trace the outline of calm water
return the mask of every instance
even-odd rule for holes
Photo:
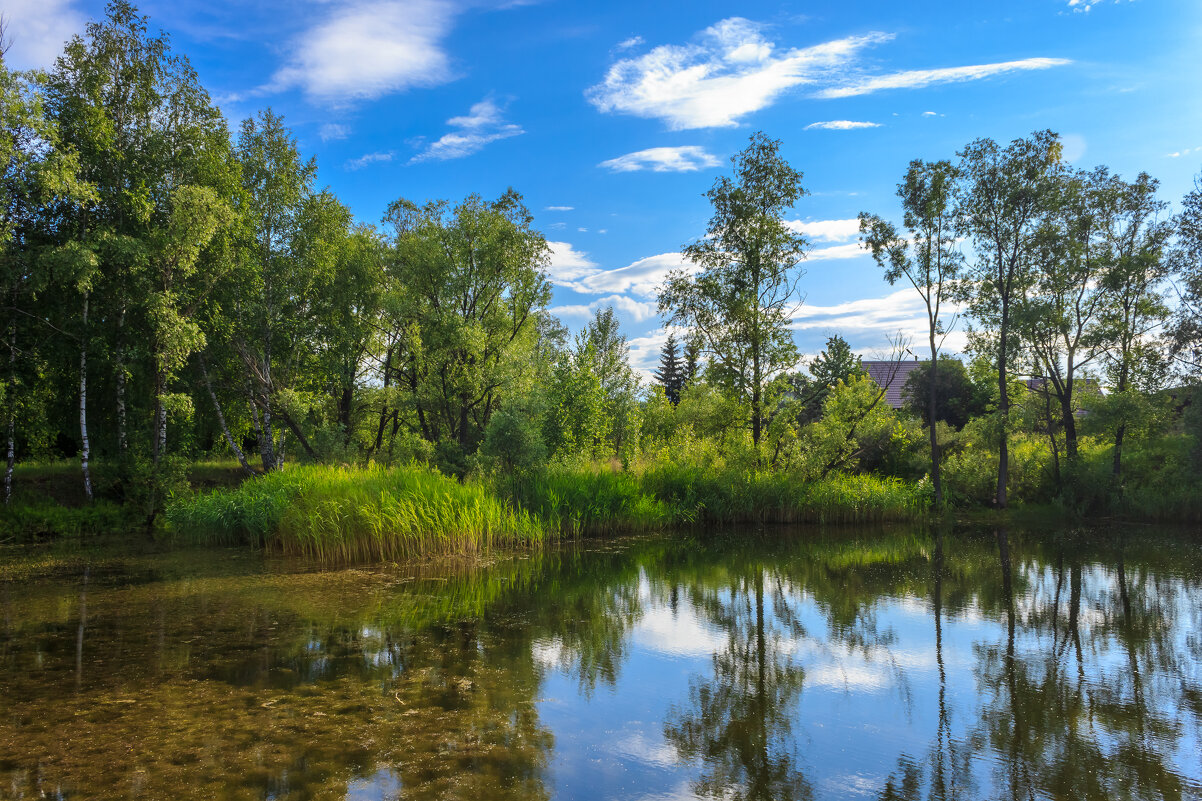
[[[642,538],[479,564],[451,563],[330,570],[233,551],[131,557],[0,552],[0,798],[211,799],[469,799],[1202,798],[1202,539],[1141,529],[1039,535],[1014,530],[935,535],[925,530],[738,533],[685,539]]]

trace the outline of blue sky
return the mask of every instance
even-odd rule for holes
[[[320,176],[364,222],[376,222],[392,199],[495,197],[511,185],[522,192],[554,250],[551,272],[556,312],[574,329],[599,305],[616,307],[639,368],[652,367],[665,334],[654,312],[656,285],[680,260],[679,247],[704,233],[710,211],[702,194],[756,129],[779,139],[810,193],[790,215],[814,244],[803,283],[807,301],[794,322],[801,351],[813,354],[836,331],[866,356],[884,351],[889,332],[924,330],[915,294],[885,284],[874,264],[855,247],[854,216],[864,210],[897,217],[894,189],[910,158],[945,158],[977,136],[1006,140],[1048,127],[1064,135],[1066,158],[1081,167],[1102,163],[1130,178],[1143,169],[1161,180],[1163,198],[1176,202],[1202,170],[1202,3],[1197,0],[1010,0],[1002,2],[694,2],[688,3],[444,0],[340,0],[248,3],[156,0],[139,5],[189,58],[233,124],[268,104],[286,116],[306,152],[318,157]],[[49,66],[64,39],[104,12],[102,3],[79,0],[7,0],[14,66]]]

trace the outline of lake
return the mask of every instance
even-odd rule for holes
[[[110,550],[0,549],[0,798],[113,799],[959,799],[1202,798],[1202,537],[1142,527],[1035,532],[1018,529],[935,532],[926,528],[736,530],[571,544],[482,560],[331,568],[236,549],[140,554]]]

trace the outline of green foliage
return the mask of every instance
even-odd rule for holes
[[[985,413],[991,396],[992,384],[981,386],[973,381],[961,360],[941,354],[936,373],[936,402],[935,419],[957,429],[963,428],[969,420]],[[930,371],[931,363],[928,359],[910,372],[903,388],[903,396],[906,410],[923,421],[924,425],[929,425]]]
[[[766,386],[782,371],[792,368],[799,356],[788,325],[791,315],[802,300],[797,285],[802,272],[799,266],[808,242],[785,223],[784,214],[806,193],[801,185],[802,174],[789,165],[780,154],[781,143],[761,133],[752,134],[748,147],[732,158],[734,177],[719,177],[707,194],[714,211],[705,237],[683,248],[684,255],[700,268],[700,272],[677,270],[669,275],[659,299],[659,310],[673,323],[686,327],[708,355],[707,377],[749,405],[753,440],[758,447],[771,405],[765,395]]]
[[[542,439],[536,416],[524,409],[509,406],[494,414],[487,427],[479,453],[482,464],[487,468],[509,475],[526,473],[544,464],[547,456],[547,449]]]
[[[167,511],[174,540],[193,544],[248,543],[286,553],[304,555],[330,561],[391,560],[435,553],[469,553],[504,544],[533,544],[545,538],[544,529],[534,517],[496,498],[484,484],[459,482],[424,468],[362,469],[308,466],[283,469],[243,484],[235,490],[214,492],[178,499]]]

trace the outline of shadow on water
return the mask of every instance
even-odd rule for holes
[[[1202,798],[1202,545],[1190,536],[1158,531],[899,530],[742,532],[682,538],[645,537],[513,555],[487,563],[454,561],[327,570],[230,551],[149,555],[73,554],[67,562],[11,551],[0,566],[0,698],[0,798],[516,799],[646,797],[746,799]]]

